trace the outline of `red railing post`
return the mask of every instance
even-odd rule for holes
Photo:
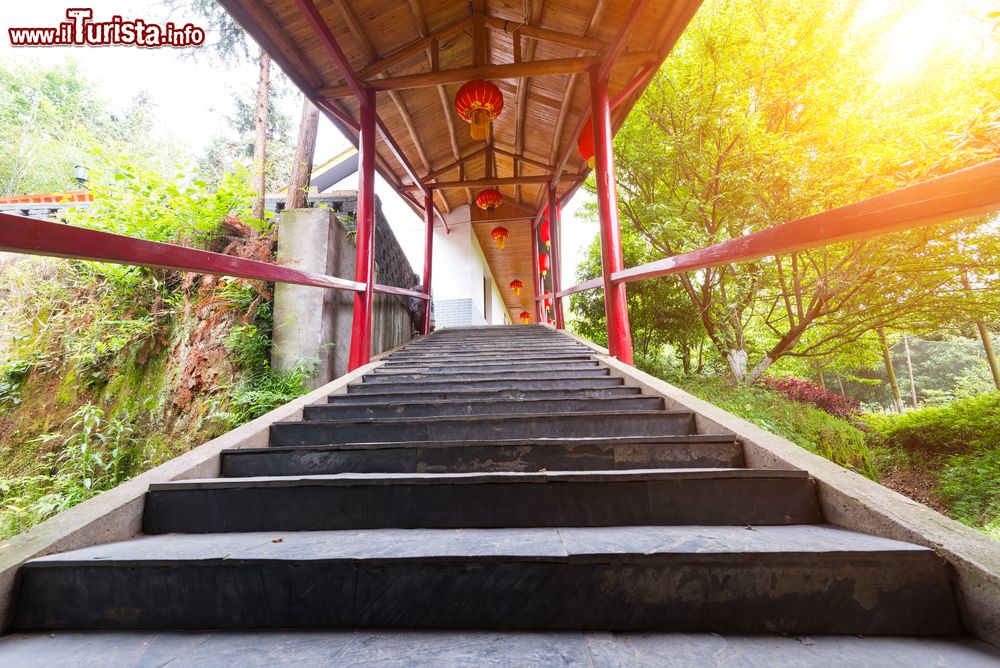
[[[600,234],[607,323],[608,345],[610,354],[625,363],[632,364],[633,356],[625,284],[614,284],[611,275],[623,268],[623,259],[617,201],[612,142],[613,138],[610,103],[606,78],[602,77],[598,67],[592,67],[589,72],[595,151],[595,174],[600,223]]]
[[[552,296],[555,322],[556,329],[565,329],[562,299],[557,296],[561,289],[561,239],[560,235],[561,227],[561,213],[559,207],[559,202],[555,187],[550,185],[548,191],[549,229],[551,249]]]
[[[529,225],[529,232],[531,236],[532,269],[533,279],[533,286],[534,296],[533,311],[536,323],[543,322],[541,311],[543,304],[541,300],[542,290],[542,284],[540,280],[539,248],[538,241],[538,231],[533,227]]]
[[[356,215],[356,257],[355,280],[366,285],[365,291],[355,293],[348,371],[353,370],[368,363],[371,357],[371,340],[374,273],[374,239],[375,217],[374,194],[376,116],[375,90],[365,88],[364,96],[360,98],[359,171],[358,205]]]
[[[421,334],[427,336],[430,332],[431,307],[432,255],[433,250],[434,216],[433,190],[429,188],[425,191],[424,200],[425,238],[423,280],[424,291],[428,298],[423,305],[423,320]]]

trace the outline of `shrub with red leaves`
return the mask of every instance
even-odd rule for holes
[[[850,399],[834,393],[808,380],[792,377],[765,377],[762,382],[764,386],[771,390],[780,392],[793,401],[810,404],[836,417],[850,420],[860,414],[860,404],[856,400]]]

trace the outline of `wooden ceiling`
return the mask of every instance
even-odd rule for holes
[[[491,184],[503,193],[506,207],[528,212],[537,221],[551,183],[562,202],[578,188],[589,170],[576,149],[577,138],[591,111],[587,70],[595,65],[606,68],[616,130],[697,9],[702,0],[219,0],[306,94],[356,143],[359,118],[358,86],[375,89],[378,129],[376,169],[417,212],[423,208],[423,189],[433,188],[435,208],[446,213],[466,203],[474,210],[475,193]],[[454,111],[454,95],[465,81],[479,78],[490,80],[503,91],[505,105],[488,142],[472,140],[467,124]],[[530,286],[531,268],[507,267],[506,259],[492,257],[488,228],[484,244],[479,223],[475,229],[502,291],[515,276]],[[516,222],[511,229],[511,248],[529,244],[524,254],[530,264],[530,224],[522,231]],[[504,294],[514,318],[529,288],[518,298]],[[338,68],[338,49],[344,62]]]
[[[490,79],[504,92],[505,110],[493,125],[495,178],[552,177],[564,156],[568,157],[557,191],[561,195],[578,184],[587,167],[575,150],[576,137],[590,107],[585,68],[606,58],[608,49],[621,42],[608,78],[612,98],[647,67],[660,64],[702,0],[219,0],[295,82],[353,138],[359,116],[357,99],[351,95],[347,76],[339,70],[302,10],[310,5],[316,8],[353,70],[349,75],[382,92],[377,97],[378,115],[384,130],[378,149],[377,170],[401,192],[416,179],[429,185],[486,177],[484,143],[470,139],[467,125],[454,112],[454,95],[464,81],[476,78]],[[545,183],[501,184],[503,196],[538,209],[545,195]],[[445,212],[474,200],[476,188],[435,189],[435,204]],[[618,124],[645,86],[645,80],[619,105]]]

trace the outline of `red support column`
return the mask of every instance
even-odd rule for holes
[[[348,367],[349,372],[368,363],[371,357],[372,306],[374,289],[374,239],[375,217],[374,196],[376,117],[375,90],[366,89],[360,101],[359,170],[358,204],[356,215],[356,259],[355,280],[366,285],[364,292],[355,292],[352,326],[352,333]]]
[[[542,284],[540,280],[539,250],[537,229],[529,225],[529,232],[531,236],[531,243],[533,286],[534,296],[533,311],[536,323],[543,322],[541,311],[544,303],[540,300],[542,293]]]
[[[625,284],[612,282],[611,275],[623,268],[623,259],[618,211],[612,142],[611,109],[606,78],[601,77],[598,67],[594,66],[589,71],[595,151],[595,174],[600,223],[600,233],[607,322],[608,346],[611,355],[628,364],[632,364],[633,360],[629,318],[627,308]]]
[[[428,298],[423,305],[423,324],[421,334],[426,335],[430,334],[431,304],[432,258],[434,227],[434,214],[433,191],[429,188],[425,191],[424,200],[425,238],[423,280],[424,291]]]
[[[555,325],[557,329],[565,329],[562,299],[556,296],[561,289],[561,253],[560,242],[561,214],[555,187],[549,186],[548,193],[549,227],[551,250],[550,266],[551,264],[553,303]]]

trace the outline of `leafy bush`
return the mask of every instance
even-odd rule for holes
[[[0,538],[9,537],[128,479],[141,463],[138,454],[138,440],[129,421],[118,419],[107,420],[103,410],[90,404],[84,404],[68,420],[68,437],[58,433],[44,435],[35,440],[43,445],[61,440],[60,448],[44,455],[36,470],[28,474],[0,480]]]
[[[958,400],[944,407],[929,407],[901,414],[868,414],[864,419],[870,430],[870,438],[873,444],[884,447],[894,447],[934,455],[943,456],[981,452],[997,447],[1000,442],[1000,391]]]
[[[769,389],[779,392],[795,402],[810,404],[831,415],[845,420],[849,420],[859,415],[860,404],[856,401],[830,391],[815,383],[808,380],[792,377],[766,377],[762,379],[762,384]]]
[[[800,446],[823,457],[877,481],[876,472],[872,465],[870,452],[865,442],[864,433],[850,423],[807,404],[789,401],[783,394],[758,386],[732,385],[723,378],[684,375],[676,372],[658,360],[639,357],[636,362],[638,367],[762,428],[786,438]]]
[[[964,523],[975,526],[1000,528],[1000,446],[980,454],[960,455],[949,457],[940,476],[940,485],[937,491],[944,502],[948,504],[951,515]]]

